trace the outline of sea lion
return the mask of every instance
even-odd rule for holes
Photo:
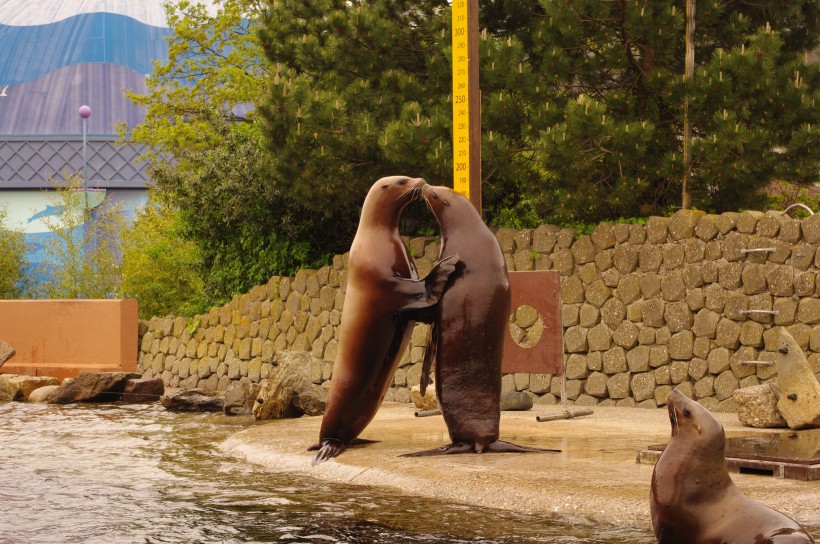
[[[448,276],[454,269],[454,260],[439,262],[424,280],[417,279],[417,272],[399,233],[399,217],[403,209],[418,196],[425,180],[402,176],[381,178],[371,187],[364,201],[359,224],[349,253],[347,285],[340,327],[336,358],[318,443],[308,449],[318,451],[313,464],[338,456],[363,430],[375,415],[386,393],[401,357],[409,341],[415,322],[409,312],[431,306],[437,302]]]
[[[723,426],[706,408],[675,390],[670,393],[667,402],[672,431],[670,440],[655,466],[651,483],[650,504],[653,528],[659,544],[711,544],[715,543],[762,544],[799,544],[814,543],[812,537],[793,520],[770,508],[743,495],[734,485],[726,469],[724,460],[725,436]]]
[[[438,187],[425,184],[420,192],[440,224],[441,238],[440,258],[459,255],[454,271],[450,276],[438,304],[429,311],[417,313],[417,320],[432,322],[430,340],[423,365],[421,389],[424,395],[430,369],[435,359],[435,385],[439,405],[450,435],[451,444],[437,449],[410,454],[414,456],[450,453],[487,452],[557,451],[522,447],[499,440],[502,353],[511,306],[510,286],[504,256],[497,238],[487,227],[468,199],[446,187]]]

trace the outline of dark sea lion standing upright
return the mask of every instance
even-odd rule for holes
[[[503,345],[510,314],[511,298],[505,259],[497,239],[485,224],[468,199],[448,188],[425,185],[422,189],[422,195],[440,224],[441,236],[440,258],[458,255],[455,271],[451,274],[438,304],[432,308],[432,314],[418,319],[431,322],[431,339],[426,353],[422,378],[422,390],[426,388],[430,369],[435,359],[435,384],[438,402],[450,435],[451,444],[434,450],[410,454],[414,456],[450,453],[488,452],[556,451],[522,447],[499,440],[501,380]]]
[[[370,189],[363,205],[359,225],[349,253],[347,284],[335,363],[318,443],[308,450],[319,450],[313,464],[338,456],[363,430],[375,415],[388,389],[401,357],[408,344],[415,322],[409,312],[426,308],[437,302],[448,276],[454,270],[454,262],[439,262],[424,280],[417,279],[417,272],[399,233],[399,218],[402,211],[416,197],[425,183],[423,179],[396,176],[379,179]]]
[[[667,402],[672,431],[670,440],[655,466],[651,483],[650,504],[653,528],[660,544],[715,544],[726,543],[749,544],[807,544],[815,542],[811,536],[794,521],[786,516],[743,495],[734,485],[725,467],[725,432],[719,421],[703,406],[675,390],[670,393]]]

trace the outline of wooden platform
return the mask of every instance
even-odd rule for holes
[[[795,432],[767,433],[731,438],[727,440],[725,455],[726,467],[729,472],[745,474],[757,474],[806,481],[820,480],[820,428]],[[636,462],[640,463],[655,464],[667,445],[649,445],[646,449],[638,450]]]

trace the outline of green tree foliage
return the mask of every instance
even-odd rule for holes
[[[662,212],[681,203],[685,2],[633,0],[615,2],[531,0],[489,1],[480,2],[480,38],[483,198],[491,216],[564,221],[587,221]],[[261,109],[276,184],[289,194],[299,195],[319,213],[351,216],[368,185],[381,174],[399,172],[424,176],[436,183],[450,183],[450,11],[448,2],[384,0],[368,1],[319,0],[310,2],[271,1],[260,37],[272,67],[268,96]],[[805,52],[818,45],[818,7],[810,0],[784,3],[773,0],[754,3],[716,1],[697,5],[696,75],[690,91],[694,144],[694,206],[717,211],[755,205],[759,201],[758,190],[776,178],[799,183],[816,182],[820,157],[817,135],[818,67],[805,63]]]
[[[43,244],[39,275],[48,279],[32,286],[30,294],[35,298],[66,299],[89,298],[110,298],[119,296],[121,281],[119,266],[119,243],[125,224],[117,207],[110,208],[105,213],[93,211],[88,204],[81,177],[68,175],[66,184],[55,188],[48,196],[53,205],[63,211],[59,215],[41,218],[54,237],[46,238]]]
[[[176,232],[196,242],[201,253],[199,274],[204,283],[202,303],[218,304],[278,274],[286,274],[323,260],[331,239],[323,231],[321,217],[305,214],[297,197],[281,193],[267,175],[266,154],[262,152],[262,135],[254,116],[254,106],[265,93],[268,68],[254,29],[263,6],[255,0],[225,0],[217,4],[218,12],[212,15],[201,5],[182,0],[167,3],[168,22],[172,32],[167,63],[158,64],[148,82],[149,94],[128,93],[134,102],[147,108],[146,121],[135,127],[122,127],[122,134],[134,142],[146,144],[154,151],[152,158],[153,177],[157,183],[156,199],[179,210],[183,226]],[[178,259],[188,262],[184,255]]]
[[[403,2],[322,0],[309,2],[271,1],[260,37],[272,69],[267,96],[261,110],[274,181],[284,192],[298,197],[313,213],[325,215],[340,227],[335,231],[348,243],[358,219],[358,209],[370,185],[381,176],[396,174],[424,176],[430,181],[446,181],[451,167],[450,112],[446,103],[449,90],[449,62],[446,53],[450,38],[446,25],[447,2],[437,1]]]
[[[171,314],[178,315],[191,315],[207,310],[203,282],[199,274],[202,257],[197,244],[186,237],[184,224],[178,211],[167,205],[150,205],[145,207],[123,236],[121,269],[122,275],[122,290],[125,297],[138,299],[140,317],[144,319]]]
[[[18,298],[21,294],[24,277],[24,268],[26,264],[26,246],[23,232],[7,224],[7,210],[6,206],[0,206],[0,299]]]
[[[252,124],[252,117],[244,114],[264,93],[268,71],[253,29],[262,7],[257,0],[223,0],[215,4],[219,11],[212,15],[202,3],[192,3],[188,0],[171,0],[165,3],[168,23],[172,33],[169,38],[169,58],[167,62],[155,62],[154,69],[147,81],[149,92],[144,95],[130,91],[126,94],[135,104],[146,108],[146,120],[134,127],[120,127],[132,141],[146,144],[161,155],[155,158],[161,161],[170,155],[185,167],[185,152],[194,149],[207,149],[221,145],[224,133],[212,122],[216,119]]]
[[[171,27],[170,57],[149,79],[150,93],[131,98],[148,109],[145,123],[128,129],[132,140],[155,149],[153,164],[159,199],[179,209],[185,232],[200,246],[205,292],[217,303],[277,273],[286,273],[350,246],[364,194],[377,177],[400,173],[424,177],[433,184],[452,183],[450,42],[450,4],[445,0],[268,0],[221,0],[217,16],[184,0],[174,0],[167,5]],[[480,61],[483,199],[491,222],[527,227],[543,221],[573,223],[667,212],[681,203],[683,97],[688,92],[693,132],[693,205],[713,212],[756,205],[760,189],[775,179],[803,185],[817,180],[820,160],[817,133],[818,66],[806,64],[805,53],[818,45],[818,6],[813,0],[744,2],[715,0],[697,5],[696,74],[688,89],[683,81],[685,9],[683,0],[572,0],[482,0],[480,4]],[[408,212],[430,219],[420,205]]]
[[[214,119],[214,126],[218,128],[222,144],[211,149],[185,151],[183,155],[187,168],[168,162],[156,162],[153,174],[166,201],[179,209],[181,219],[186,227],[184,233],[196,242],[202,254],[201,275],[205,284],[206,301],[217,304],[256,285],[267,282],[273,274],[294,273],[300,267],[313,264],[322,257],[322,248],[327,246],[320,224],[292,199],[284,198],[265,175],[264,156],[257,134],[251,127],[232,125]]]

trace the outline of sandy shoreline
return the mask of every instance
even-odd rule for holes
[[[321,417],[268,421],[236,434],[222,444],[222,448],[233,455],[275,471],[302,474],[324,481],[391,488],[413,495],[528,514],[554,514],[570,521],[574,519],[651,529],[648,497],[653,465],[636,463],[636,452],[652,444],[666,443],[670,432],[666,409],[596,408],[593,415],[570,420],[535,422],[536,414],[558,413],[559,407],[538,407],[528,412],[503,412],[500,438],[523,445],[561,449],[561,453],[457,455],[402,459],[399,455],[444,445],[448,440],[446,427],[441,416],[415,418],[413,405],[385,403],[361,437],[380,442],[352,448],[335,460],[311,467],[312,453],[304,450],[317,439]],[[745,494],[782,512],[808,527],[816,539],[820,534],[820,483],[780,479],[763,475],[731,474],[734,481]],[[729,436],[766,432],[741,426],[735,414],[716,413]]]

